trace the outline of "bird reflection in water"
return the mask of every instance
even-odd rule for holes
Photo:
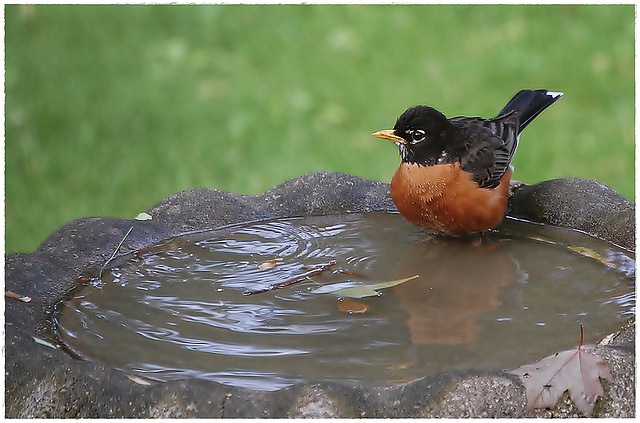
[[[475,316],[479,313],[497,310],[501,304],[500,293],[501,287],[513,284],[517,281],[518,266],[502,243],[474,242],[464,239],[446,237],[428,236],[422,243],[421,248],[409,249],[399,265],[399,274],[421,274],[418,278],[395,287],[394,289],[409,316],[407,321],[413,344],[457,344],[474,342],[480,334],[481,327],[475,322]]]

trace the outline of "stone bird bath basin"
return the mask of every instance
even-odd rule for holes
[[[269,391],[235,387],[200,379],[187,379],[164,382],[139,381],[104,363],[74,359],[60,347],[52,317],[56,305],[74,285],[84,270],[107,261],[133,226],[118,252],[124,255],[182,234],[216,228],[236,223],[283,217],[395,210],[389,194],[389,185],[343,174],[321,172],[300,176],[257,196],[246,196],[209,189],[191,189],[173,195],[146,211],[154,219],[145,221],[97,217],[78,219],[57,229],[32,253],[7,254],[5,258],[5,290],[32,298],[28,303],[5,297],[5,417],[374,417],[569,417],[579,414],[566,392],[554,409],[527,410],[524,388],[516,377],[500,370],[490,371],[471,368],[428,375],[406,383],[369,387],[353,382],[308,380],[279,390]],[[513,184],[507,215],[525,220],[580,230],[635,252],[635,205],[600,183],[579,179],[558,179],[533,185]],[[598,401],[593,415],[603,417],[635,417],[635,325],[628,324],[598,344],[584,347],[608,363],[615,382],[602,381],[606,397]]]

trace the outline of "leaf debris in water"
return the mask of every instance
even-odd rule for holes
[[[396,286],[419,277],[419,275],[415,275],[410,277],[391,281],[387,281],[370,284],[363,284],[356,282],[342,282],[323,286],[313,291],[315,293],[333,293],[341,297],[360,298],[375,296],[380,296],[379,290]]]
[[[568,245],[567,248],[572,251],[577,253],[585,257],[593,259],[609,267],[609,262],[603,256],[591,249],[587,247],[575,246]]]
[[[367,304],[346,298],[341,298],[338,303],[338,310],[341,312],[351,314],[363,314],[367,312],[369,308]]]
[[[265,269],[277,266],[278,263],[283,261],[283,258],[279,258],[281,257],[275,259],[266,261],[259,264],[258,267],[260,269]]]

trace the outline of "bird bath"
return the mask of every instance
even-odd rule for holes
[[[224,229],[175,238],[127,256],[109,270],[90,269],[71,299],[60,304],[56,318],[63,342],[76,354],[86,359],[103,361],[146,379],[164,381],[195,377],[245,388],[275,390],[308,380],[357,382],[369,387],[405,382],[443,371],[471,368],[489,370],[509,369],[542,356],[575,346],[580,323],[588,330],[587,342],[595,342],[617,329],[635,313],[634,280],[635,262],[633,253],[581,233],[508,219],[498,230],[475,242],[430,236],[405,221],[398,213],[373,212],[270,220],[231,226]]]
[[[212,190],[191,190],[176,194],[148,210],[150,221],[97,218],[80,219],[58,229],[33,254],[9,254],[6,258],[6,289],[33,298],[30,303],[6,299],[6,414],[10,417],[107,417],[277,417],[544,416],[545,410],[527,411],[522,385],[505,371],[536,360],[555,351],[575,347],[582,322],[587,343],[595,343],[611,333],[606,346],[591,347],[607,361],[616,382],[605,386],[607,401],[598,401],[596,416],[633,416],[634,408],[633,327],[625,324],[634,313],[634,205],[595,181],[560,180],[516,188],[510,200],[509,216],[587,231],[601,240],[580,232],[510,219],[477,242],[427,236],[397,215],[389,197],[388,185],[341,174],[319,173],[300,177],[257,196],[249,197]],[[553,415],[572,415],[576,409],[561,400]]]

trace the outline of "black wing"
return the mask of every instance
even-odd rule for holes
[[[462,169],[472,173],[475,181],[482,187],[491,188],[498,186],[501,178],[507,171],[515,153],[519,138],[519,133],[534,119],[543,111],[562,97],[563,93],[544,90],[521,90],[510,100],[497,117],[492,119],[470,118],[461,117],[450,119],[451,123],[458,127],[463,133],[466,140],[465,144],[459,153]]]
[[[450,119],[451,123],[462,129],[467,142],[460,156],[460,160],[462,169],[472,174],[474,179],[480,187],[493,188],[498,186],[502,177],[507,171],[517,148],[519,123],[518,116],[513,112],[487,120],[479,118],[470,118],[462,117]]]

